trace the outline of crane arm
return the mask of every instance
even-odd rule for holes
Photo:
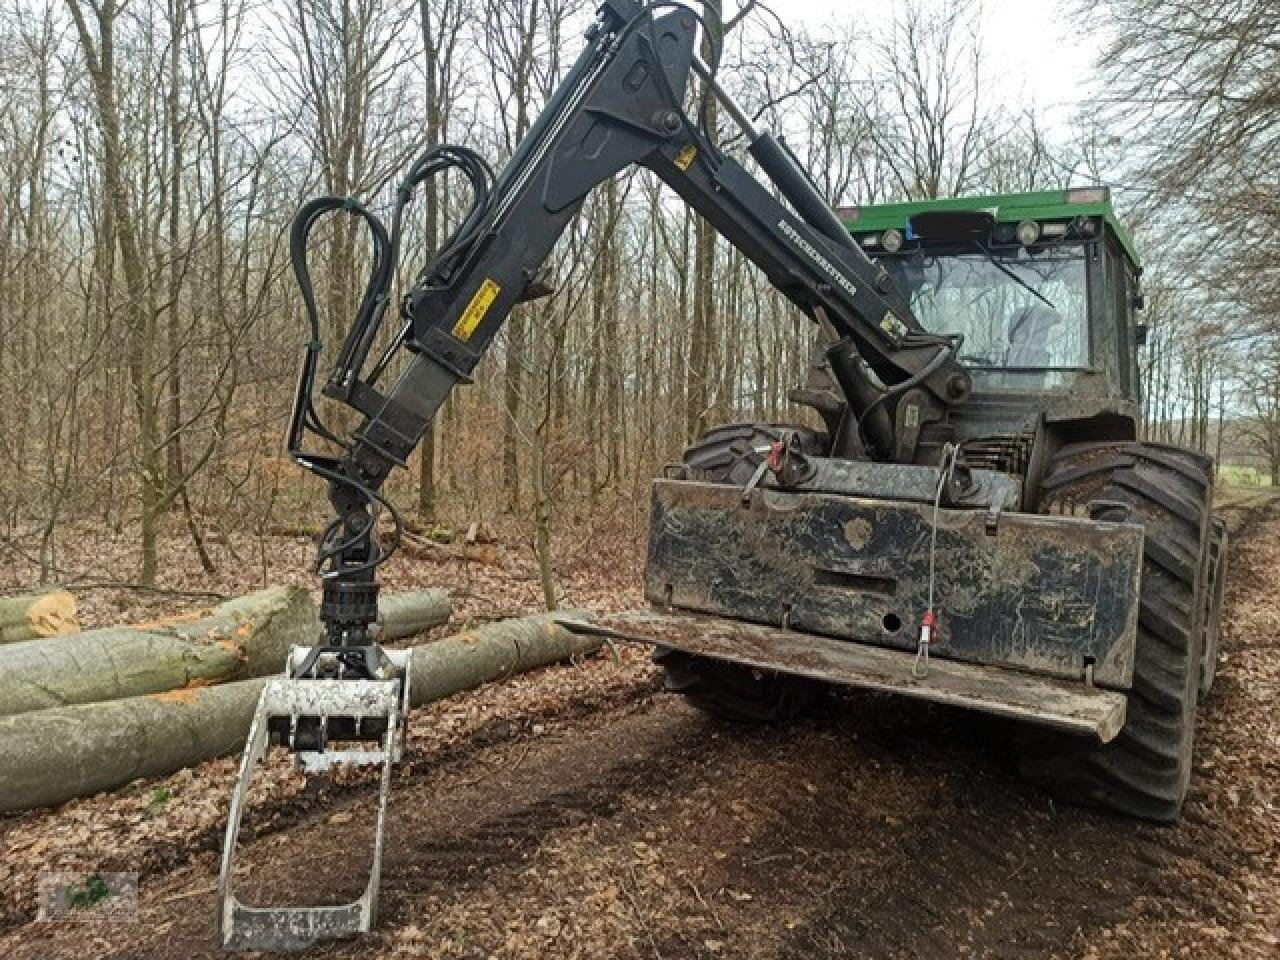
[[[968,394],[968,376],[955,361],[956,340],[923,330],[885,272],[859,250],[788,150],[768,134],[757,133],[695,53],[702,17],[685,4],[605,0],[584,51],[496,179],[476,156],[463,148],[436,148],[417,163],[399,192],[396,220],[390,231],[360,206],[333,198],[317,201],[295,230],[295,267],[310,224],[322,213],[345,205],[368,220],[378,253],[365,301],[323,392],[360,412],[364,420],[348,442],[321,427],[313,403],[319,337],[306,357],[289,432],[289,449],[303,465],[327,479],[337,516],[320,550],[326,597],[322,613],[333,646],[370,645],[369,629],[377,614],[373,569],[382,558],[374,533],[384,481],[395,466],[404,466],[454,386],[466,383],[516,305],[549,293],[542,271],[556,243],[594,188],[634,165],[649,168],[763,271],[773,285],[826,331],[831,345],[829,355],[852,412],[871,425],[873,452],[891,459],[895,431],[888,411],[909,387],[915,399],[939,408]],[[450,166],[462,168],[472,182],[474,202],[469,216],[405,297],[401,329],[387,353],[366,373],[368,356],[385,312],[400,231],[399,216],[416,184]],[[733,158],[722,153],[683,105],[696,72],[747,129],[749,151],[790,207]],[[391,357],[402,348],[411,355],[408,365],[389,388],[378,383]],[[342,446],[341,454],[314,454],[303,449],[309,433],[318,433]],[[310,299],[303,251],[300,277]]]

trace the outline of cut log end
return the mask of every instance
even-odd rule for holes
[[[77,617],[76,601],[72,594],[64,590],[54,590],[13,597],[0,598],[0,642],[9,643],[45,637],[58,636],[77,632],[81,629]]]

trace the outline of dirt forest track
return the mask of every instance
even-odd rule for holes
[[[707,719],[661,691],[639,651],[548,672],[425,711],[416,718],[409,759],[394,788],[378,933],[365,941],[325,946],[306,957],[564,958],[1057,957],[1280,957],[1280,723],[1274,704],[1280,685],[1275,609],[1280,600],[1280,510],[1237,507],[1224,664],[1199,724],[1199,757],[1184,823],[1164,829],[1059,805],[1017,776],[1014,745],[1021,732],[1002,722],[861,693],[840,694],[822,715],[785,729],[748,730]],[[139,870],[143,876],[140,923],[114,926],[29,922],[22,897],[11,897],[0,949],[11,960],[64,957],[201,958],[219,956],[212,943],[218,826],[231,766],[222,765],[202,821],[139,842],[103,868]],[[307,791],[280,772],[253,810],[240,885],[253,903],[348,898],[358,889],[368,838],[362,825],[373,795],[362,778],[322,794]],[[20,828],[6,834],[6,854],[32,856]]]

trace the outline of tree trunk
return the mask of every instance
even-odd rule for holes
[[[100,5],[83,4],[83,0],[66,0],[88,68],[100,136],[104,201],[118,245],[127,298],[123,307],[129,335],[125,356],[137,419],[137,475],[141,513],[141,563],[138,579],[145,586],[154,586],[157,569],[157,516],[163,507],[165,457],[158,435],[155,365],[156,317],[149,310],[149,279],[144,264],[137,220],[130,203],[128,155],[122,136],[115,67],[114,25],[119,8],[117,0],[104,0]],[[84,15],[82,5],[94,13],[97,41]]]
[[[167,479],[169,484],[184,484],[184,467],[182,453],[182,336],[179,307],[182,290],[184,267],[177,252],[180,244],[183,152],[182,91],[182,46],[184,27],[185,0],[169,0],[170,36],[168,89],[165,104],[170,153],[168,229],[168,300],[166,312],[166,343],[168,354],[167,387]],[[203,546],[197,550],[204,557]]]
[[[78,632],[80,628],[77,618],[75,598],[63,589],[13,597],[0,598],[0,644],[23,641]]]
[[[503,374],[503,394],[507,415],[504,427],[502,446],[503,484],[509,511],[519,514],[521,499],[518,446],[522,412],[524,367],[528,348],[527,313],[524,307],[518,305],[511,313],[506,324],[507,348]],[[531,0],[527,11],[522,11],[521,34],[515,56],[511,64],[513,71],[512,97],[516,116],[513,136],[507,145],[513,153],[532,125],[531,111],[534,88],[535,38],[540,18],[541,0]]]
[[[551,530],[551,507],[547,487],[546,440],[545,433],[546,421],[535,434],[533,448],[532,480],[533,484],[535,532],[535,551],[538,562],[540,584],[542,588],[545,608],[552,613],[558,609],[557,592],[552,557]]]
[[[428,589],[379,598],[379,621],[382,626],[384,640],[399,640],[411,637],[448,622],[452,614],[452,602],[448,592],[438,589]]]
[[[690,337],[685,435],[686,441],[691,443],[707,430],[710,400],[711,358],[711,339],[714,335],[716,306],[713,283],[714,277],[717,233],[706,221],[699,219],[695,226],[693,302],[693,323]]]
[[[116,788],[139,778],[163,776],[208,759],[235,753],[243,747],[265,678],[102,703],[71,706],[0,718],[0,813],[58,804],[74,798]],[[413,649],[410,689],[416,707],[492,682],[596,650],[600,638],[574,634],[543,615],[489,625]]]
[[[52,637],[0,648],[0,716],[126,698],[182,688],[257,677],[281,671],[291,645],[313,644],[321,632],[313,601],[305,591],[295,588],[276,588],[226,602],[202,617],[90,631],[69,637]]]
[[[281,671],[291,645],[313,645],[322,633],[311,597],[298,588],[275,588],[226,602],[207,614],[175,618],[157,623],[103,629],[0,648],[0,716],[58,706],[99,702],[263,676]],[[431,589],[384,597],[378,606],[385,640],[406,639],[447,622],[453,612],[450,597],[444,590]],[[5,615],[11,601],[0,600],[0,623]]]

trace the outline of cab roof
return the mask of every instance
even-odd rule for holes
[[[839,208],[836,212],[851,233],[863,234],[894,228],[905,231],[909,219],[918,214],[931,211],[990,211],[999,223],[1017,223],[1023,220],[1059,220],[1082,216],[1095,216],[1103,218],[1135,266],[1140,268],[1141,262],[1131,234],[1117,218],[1111,200],[1110,188],[1095,186],[1009,194],[993,194],[864,206]]]

